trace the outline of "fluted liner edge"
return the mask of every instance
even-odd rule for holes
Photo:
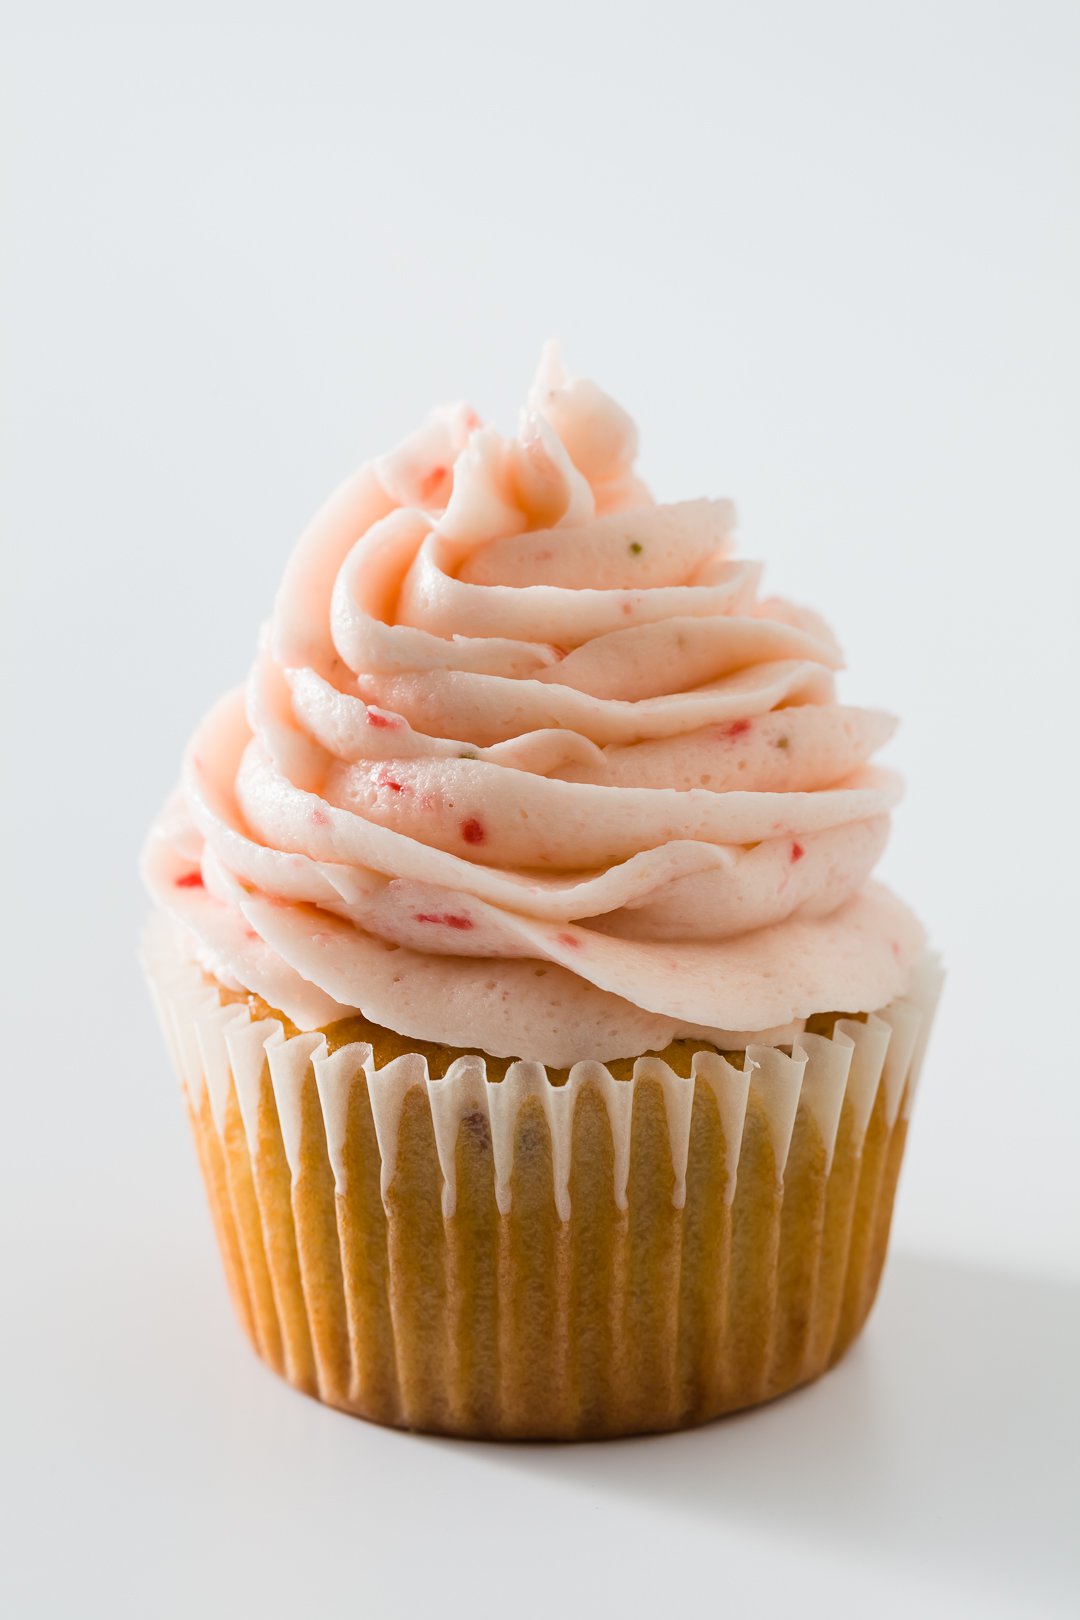
[[[512,1438],[584,1438],[685,1427],[760,1402],[815,1378],[836,1362],[861,1328],[878,1289],[911,1107],[943,974],[935,958],[925,959],[909,994],[863,1020],[839,1019],[831,1036],[804,1034],[790,1050],[750,1045],[741,1067],[710,1050],[697,1051],[685,1076],[655,1056],[638,1059],[631,1079],[616,1079],[603,1063],[578,1063],[560,1085],[538,1064],[518,1062],[492,1082],[481,1057],[462,1056],[437,1080],[417,1053],[380,1065],[366,1042],[330,1049],[322,1033],[287,1036],[277,1019],[253,1020],[245,1005],[228,1002],[184,952],[170,924],[149,930],[142,955],[169,1048],[182,1083],[229,1289],[256,1352],[292,1385],[338,1408],[382,1423],[451,1434]]]

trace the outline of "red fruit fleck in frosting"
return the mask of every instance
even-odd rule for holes
[[[311,820],[315,826],[323,827],[329,825],[329,818],[325,811],[318,806],[312,809]]]
[[[180,888],[201,888],[205,886],[201,871],[195,870],[182,875],[175,880],[175,887]]]
[[[384,787],[395,793],[402,794],[412,791],[397,780],[390,777],[387,773],[383,772],[377,778],[377,785]]]
[[[425,475],[420,484],[420,493],[422,498],[426,499],[435,493],[441,483],[446,476],[448,470],[445,465],[436,465]]]
[[[805,847],[796,841],[792,843],[791,850],[791,862],[794,863],[803,858],[805,854]]]
[[[729,741],[748,734],[752,728],[751,720],[744,718],[735,721],[721,729],[719,733],[721,740]]]
[[[556,942],[568,948],[581,949],[582,942],[579,938],[563,931],[556,936]]]
[[[414,920],[421,923],[441,925],[461,931],[471,930],[474,926],[473,921],[468,917],[458,914],[414,914]]]
[[[484,842],[487,835],[482,822],[476,818],[468,818],[461,823],[461,834],[466,843],[478,845]]]
[[[388,729],[397,729],[401,723],[398,718],[382,714],[372,709],[368,709],[366,718],[367,724],[375,728]]]

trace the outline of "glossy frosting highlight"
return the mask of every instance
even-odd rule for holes
[[[760,565],[732,556],[733,507],[724,500],[655,505],[634,471],[637,435],[628,416],[592,383],[568,378],[549,349],[513,439],[458,406],[442,410],[394,452],[358,470],[317,516],[295,550],[245,691],[228,695],[201,725],[186,754],[181,789],[154,826],[143,866],[153,895],[190,933],[195,955],[225,983],[250,988],[306,1029],[356,1009],[405,1035],[555,1065],[636,1055],[688,1034],[729,1046],[789,1039],[813,1011],[872,1011],[905,992],[922,945],[921,928],[896,898],[869,880],[901,789],[896,776],[870,763],[893,729],[889,717],[835,701],[839,648],[817,615],[760,594]]]

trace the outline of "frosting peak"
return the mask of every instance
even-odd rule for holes
[[[406,1035],[555,1065],[636,1055],[685,1033],[731,1047],[753,1037],[786,1040],[814,1010],[871,1011],[905,990],[922,939],[918,924],[893,896],[868,881],[901,788],[870,760],[893,730],[888,716],[836,702],[837,643],[817,615],[759,594],[760,566],[732,557],[733,507],[722,499],[656,505],[633,469],[638,439],[631,419],[593,383],[569,377],[549,345],[514,438],[506,438],[461,404],[436,411],[415,435],[347,480],[309,526],[290,562],[245,692],[228,695],[201,725],[187,751],[180,791],[153,829],[144,864],[152,894],[191,931],[199,956],[222,979],[254,991],[306,1029],[356,1009]]]

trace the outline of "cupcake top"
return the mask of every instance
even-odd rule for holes
[[[397,449],[353,474],[316,517],[294,551],[245,690],[228,694],[198,728],[185,757],[181,786],[154,825],[143,864],[152,895],[189,933],[194,955],[225,984],[255,992],[305,1030],[357,1011],[407,1036],[565,1067],[580,1059],[631,1057],[689,1035],[726,1047],[789,1040],[814,1011],[872,1011],[907,989],[923,940],[918,922],[894,896],[869,880],[902,787],[896,775],[869,762],[894,729],[889,716],[835,701],[839,647],[816,614],[759,593],[761,565],[732,556],[733,506],[722,499],[656,504],[635,473],[636,432],[628,416],[592,383],[569,377],[550,348],[527,400],[517,438],[506,438],[462,405],[442,409]]]

